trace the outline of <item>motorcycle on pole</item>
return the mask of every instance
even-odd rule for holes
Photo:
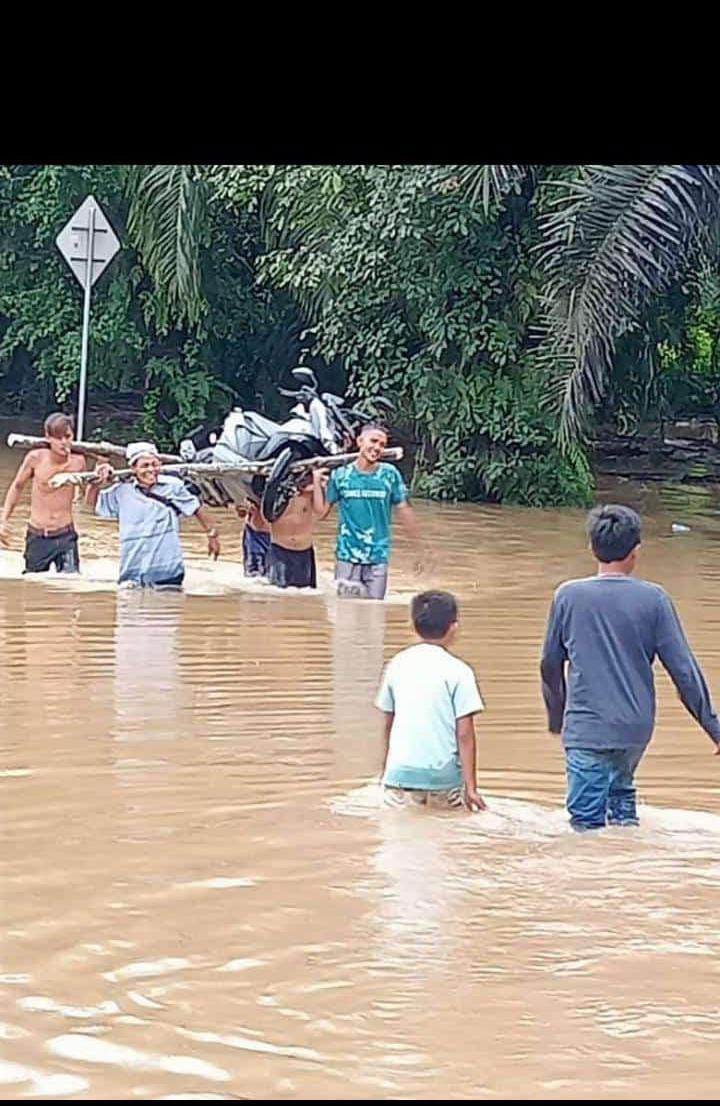
[[[256,471],[259,466],[264,472],[251,471],[204,478],[195,477],[202,499],[211,506],[242,505],[247,498],[260,505],[265,518],[271,523],[280,517],[320,458],[340,455],[351,446],[363,424],[378,416],[375,412],[392,409],[392,403],[381,395],[364,400],[364,409],[348,406],[344,397],[327,392],[320,394],[318,381],[312,368],[300,365],[291,372],[298,386],[296,390],[278,389],[281,394],[296,401],[287,420],[277,423],[261,414],[237,407],[227,416],[221,432],[200,436],[197,432],[179,445],[182,460],[235,465],[250,462]],[[306,460],[310,462],[306,470],[301,463]]]

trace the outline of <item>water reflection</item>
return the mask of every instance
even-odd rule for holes
[[[377,773],[380,759],[380,715],[372,709],[384,662],[386,608],[382,603],[355,601],[334,597],[328,600],[327,615],[332,627],[332,722],[334,758],[333,762],[338,774],[343,777]]]
[[[372,854],[370,863],[371,871],[382,880],[382,894],[376,898],[374,917],[379,961],[403,973],[403,986],[414,985],[429,974],[445,973],[444,965],[452,954],[456,938],[452,919],[462,913],[468,894],[468,886],[464,881],[467,874],[467,860],[454,844],[456,816],[422,810],[394,811],[380,808],[377,813],[379,844]]]
[[[115,656],[113,691],[115,713],[113,735],[117,741],[140,740],[156,740],[176,737],[182,724],[181,717],[187,698],[187,690],[178,674],[178,635],[182,617],[184,598],[181,593],[148,589],[130,589],[118,591],[114,634]]]

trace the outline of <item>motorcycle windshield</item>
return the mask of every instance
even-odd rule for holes
[[[241,458],[251,460],[256,459],[266,445],[269,437],[276,432],[277,426],[270,420],[250,412],[247,419],[244,413],[235,411],[228,416],[223,427],[223,431],[214,447],[214,460],[224,463],[232,463]]]

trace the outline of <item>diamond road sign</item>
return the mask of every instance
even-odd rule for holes
[[[80,375],[78,393],[78,407],[77,428],[78,440],[82,440],[84,423],[87,378],[91,289],[120,248],[120,243],[104,213],[94,197],[90,195],[84,201],[57,237],[56,245],[65,258],[84,290]]]
[[[87,285],[87,277],[90,276],[90,287],[95,283],[120,248],[120,243],[102,209],[91,194],[81,205],[57,237],[56,244],[84,289]],[[91,271],[88,275],[90,257],[91,259]]]

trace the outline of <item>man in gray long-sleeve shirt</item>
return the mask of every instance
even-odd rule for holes
[[[716,753],[720,753],[720,721],[715,713],[702,672],[688,644],[671,599],[661,586],[632,578],[641,536],[640,517],[627,506],[596,507],[588,516],[587,531],[598,566],[597,576],[566,582],[557,589],[551,606],[541,664],[542,685],[551,733],[563,733],[568,781],[567,805],[572,827],[581,831],[611,824],[637,825],[634,772],[652,736],[655,718],[655,693],[652,666],[657,655],[674,682],[683,704],[716,744]],[[565,677],[565,662],[570,663],[567,688]]]

